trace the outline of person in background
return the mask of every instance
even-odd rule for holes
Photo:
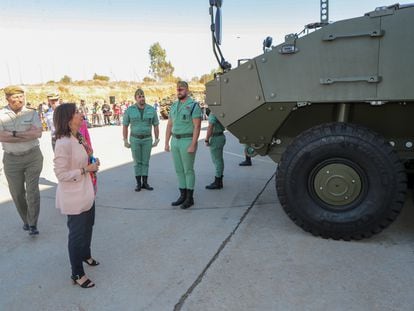
[[[47,128],[47,123],[44,116],[43,108],[43,104],[39,104],[37,108],[37,112],[43,128],[45,123]],[[48,130],[50,130],[49,127]]]
[[[4,152],[3,161],[5,174],[13,201],[23,222],[23,230],[28,231],[30,236],[39,235],[37,225],[40,209],[39,177],[43,166],[43,157],[39,145],[39,139],[42,135],[42,125],[39,116],[37,112],[24,107],[25,99],[24,90],[18,86],[9,86],[4,89],[8,105],[0,111],[0,139]]]
[[[95,217],[96,173],[99,169],[99,160],[93,157],[93,151],[91,147],[80,133],[79,130],[84,121],[82,115],[77,109],[75,104],[70,103],[61,105],[55,110],[54,117],[54,122],[56,137],[57,138],[55,151],[54,164],[54,169],[58,182],[56,193],[56,208],[60,209],[61,213],[67,216],[67,226],[69,230],[68,241],[68,249],[72,272],[71,278],[75,284],[77,284],[83,288],[90,288],[96,285],[84,274],[83,262],[91,266],[96,266],[100,264],[91,255],[91,246],[92,234]]]
[[[88,115],[89,113],[89,109],[86,104],[85,101],[86,100],[81,99],[80,102],[79,110],[83,116],[84,120],[86,120],[87,123],[89,123]]]
[[[111,110],[111,108],[109,104],[105,101],[104,100],[104,104],[102,106],[102,113],[104,117],[104,125],[110,125],[110,116],[112,115]]]
[[[118,103],[114,103],[113,105],[113,109],[114,119],[115,124],[119,126],[120,125],[120,121],[121,109]]]
[[[202,112],[202,120],[208,120],[208,116],[207,111],[208,108],[206,104],[204,103],[200,103],[200,107]]]
[[[154,109],[158,116],[158,113],[160,105],[159,106],[158,101],[155,101],[154,105],[153,106]]]
[[[101,108],[98,102],[96,101],[93,106],[92,111],[92,122],[93,126],[100,126],[102,120],[100,114]]]
[[[55,134],[55,128],[53,122],[53,117],[54,111],[59,105],[59,94],[57,93],[51,93],[47,95],[47,96],[49,108],[47,112],[45,113],[45,117],[47,124],[47,125],[51,132],[51,141],[53,152],[55,148],[56,139]]]
[[[123,120],[125,113],[128,107],[127,107],[125,102],[126,101],[122,102],[120,106],[121,112],[121,116],[122,120],[121,121]]]

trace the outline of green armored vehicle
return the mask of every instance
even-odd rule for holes
[[[414,158],[414,4],[381,7],[360,17],[328,24],[328,0],[321,0],[321,22],[307,25],[302,33],[287,35],[283,43],[273,47],[269,37],[264,41],[263,54],[240,62],[234,70],[221,53],[221,0],[210,0],[211,29],[215,55],[223,71],[207,84],[206,102],[222,124],[244,144],[248,155],[267,155],[277,163],[276,188],[279,199],[285,211],[294,222],[308,232],[326,238],[349,240],[366,238],[381,231],[394,221],[400,212],[405,201],[407,180]]]

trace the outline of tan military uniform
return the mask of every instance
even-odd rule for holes
[[[9,185],[9,189],[12,197],[20,216],[25,224],[36,227],[39,214],[40,206],[39,179],[43,164],[43,157],[39,147],[39,140],[35,139],[27,142],[11,143],[2,142],[4,153],[3,161],[4,167],[4,171]],[[41,129],[42,125],[37,112],[23,107],[23,109],[17,114],[7,107],[0,110],[0,131],[14,132],[12,131],[20,132],[29,130],[32,125]]]

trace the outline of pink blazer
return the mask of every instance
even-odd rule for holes
[[[55,174],[58,180],[58,184],[56,194],[56,208],[60,209],[62,214],[69,215],[76,215],[91,209],[92,206],[95,199],[95,196],[90,174],[81,175],[81,169],[86,167],[88,164],[88,156],[83,146],[79,143],[77,139],[72,136],[60,138],[56,141],[54,163],[54,168]]]

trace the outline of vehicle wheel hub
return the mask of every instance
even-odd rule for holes
[[[359,196],[362,190],[362,185],[360,176],[353,168],[345,164],[336,163],[334,164],[330,164],[323,167],[315,174],[314,183],[314,189],[317,196],[324,202],[332,206],[339,207],[348,205],[354,202]]]

